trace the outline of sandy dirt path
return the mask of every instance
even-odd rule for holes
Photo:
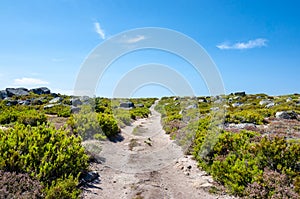
[[[230,196],[218,196],[210,194],[208,190],[214,180],[204,172],[198,169],[195,161],[189,156],[185,156],[179,146],[175,144],[163,130],[160,122],[161,116],[154,108],[157,102],[151,107],[151,117],[137,120],[130,126],[125,127],[120,134],[120,139],[114,142],[108,141],[101,142],[101,151],[98,156],[104,160],[102,164],[92,164],[91,169],[97,171],[100,175],[100,181],[96,182],[84,191],[83,198],[90,199],[98,198],[121,199],[170,199],[231,198]]]

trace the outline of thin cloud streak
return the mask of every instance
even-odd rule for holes
[[[104,40],[105,38],[105,33],[103,29],[101,27],[99,22],[95,22],[94,25],[96,33]]]
[[[14,85],[24,86],[33,85],[46,85],[50,83],[48,82],[40,79],[34,78],[28,78],[24,77],[22,78],[14,79]]]
[[[258,48],[262,47],[267,46],[267,41],[269,40],[262,38],[258,38],[254,40],[250,40],[247,42],[238,42],[233,44],[223,43],[216,46],[218,48],[222,50],[232,50],[230,49],[237,50],[250,49],[254,48]]]
[[[132,44],[135,43],[139,42],[146,39],[147,38],[143,35],[137,35],[136,37],[130,38],[124,41],[124,43]]]

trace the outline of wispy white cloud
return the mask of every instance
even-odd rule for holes
[[[222,50],[226,50],[235,49],[240,50],[245,49],[249,49],[263,47],[267,45],[267,39],[262,38],[258,38],[254,40],[250,40],[246,42],[238,42],[233,44],[227,43],[223,43],[216,46],[218,48]]]
[[[46,85],[50,83],[48,82],[40,79],[34,78],[30,78],[24,77],[22,78],[14,79],[14,85],[22,86],[26,86],[41,85]]]
[[[99,22],[95,22],[94,25],[96,33],[104,40],[105,38],[105,32],[101,27]]]
[[[147,38],[143,35],[137,35],[136,37],[128,38],[123,41],[125,43],[131,44],[139,42],[146,39]]]

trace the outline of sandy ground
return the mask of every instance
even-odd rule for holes
[[[195,161],[189,156],[184,155],[180,147],[173,142],[164,132],[160,123],[160,114],[154,110],[155,103],[151,108],[151,117],[144,119],[140,119],[136,121],[130,126],[125,127],[122,131],[119,138],[113,142],[110,141],[83,143],[98,151],[98,155],[103,162],[98,164],[94,163],[91,165],[91,169],[98,172],[100,175],[99,181],[96,181],[83,192],[83,198],[88,199],[100,198],[123,199],[171,199],[234,198],[230,196],[220,195],[213,195],[208,192],[214,180],[204,172],[198,169]]]

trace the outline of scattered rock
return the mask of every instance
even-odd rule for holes
[[[72,106],[71,107],[71,113],[77,113],[82,109],[80,107]]]
[[[199,186],[202,188],[212,187],[213,185],[211,183],[207,182],[208,183],[205,183]]]
[[[266,108],[270,108],[276,105],[274,104],[276,103],[272,102],[270,103],[265,106]]]
[[[231,123],[227,126],[230,128],[244,129],[247,128],[251,127],[255,128],[257,126],[255,124],[251,123],[243,123],[237,124]]]
[[[217,107],[213,107],[209,109],[212,111],[217,111],[221,108]]]
[[[35,88],[30,90],[30,92],[32,92],[39,95],[44,94],[50,94],[51,93],[50,89],[49,89],[46,87],[42,87],[38,88]]]
[[[268,99],[263,99],[265,100],[262,100],[258,103],[262,106],[268,104],[275,103],[273,101]]]
[[[235,102],[237,103],[234,103],[233,102],[232,107],[238,107],[243,105],[243,103],[239,102]]]
[[[191,104],[193,105],[190,105],[185,108],[186,110],[193,109],[197,109],[199,107],[195,104]]]
[[[1,90],[0,93],[0,99],[4,99],[8,97],[6,90]]]
[[[152,146],[151,138],[150,140],[148,139],[143,142],[150,146]]]
[[[223,100],[225,99],[220,98],[214,101],[212,102],[216,104],[220,104],[225,101]]]
[[[297,119],[298,117],[297,113],[296,113],[293,111],[279,111],[281,112],[276,112],[275,117],[278,119]]]
[[[246,96],[246,93],[244,92],[235,92],[234,95],[237,96],[242,96],[242,97]]]
[[[99,180],[99,176],[100,177],[98,173],[95,171],[89,171],[91,172],[87,172],[82,175],[79,186],[85,185],[89,183],[91,183],[97,180]]]
[[[24,96],[29,95],[29,93],[28,89],[24,88],[6,88],[7,95],[8,97],[17,96]]]
[[[16,100],[7,100],[6,106],[13,106],[18,104],[18,101]]]
[[[5,131],[9,129],[9,128],[2,126],[0,126],[0,130],[1,130]]]
[[[60,102],[64,99],[60,97],[56,97],[48,102],[51,104],[55,104]]]
[[[51,93],[51,97],[52,96],[55,98],[59,96],[59,95],[55,93]]]
[[[61,103],[56,103],[58,104],[49,104],[44,106],[44,109],[48,109],[56,106],[61,105]]]
[[[207,103],[207,102],[206,98],[199,98],[198,102],[199,102],[202,103],[200,102],[206,103]]]
[[[78,98],[72,98],[71,100],[70,98],[70,103],[74,106],[76,107],[80,105],[82,105],[82,103],[80,99]]]
[[[236,100],[240,100],[241,98],[241,96],[236,96],[232,99]]]
[[[43,103],[42,99],[43,101],[43,98],[38,98],[34,99],[36,98],[32,99],[32,102],[30,102],[34,105],[42,105]]]
[[[121,102],[120,105],[121,108],[134,108],[134,103],[129,101],[127,102]]]
[[[32,100],[21,100],[17,102],[19,103],[17,104],[22,105],[30,105],[31,101]]]
[[[286,99],[286,102],[290,102],[294,100],[290,97]]]

